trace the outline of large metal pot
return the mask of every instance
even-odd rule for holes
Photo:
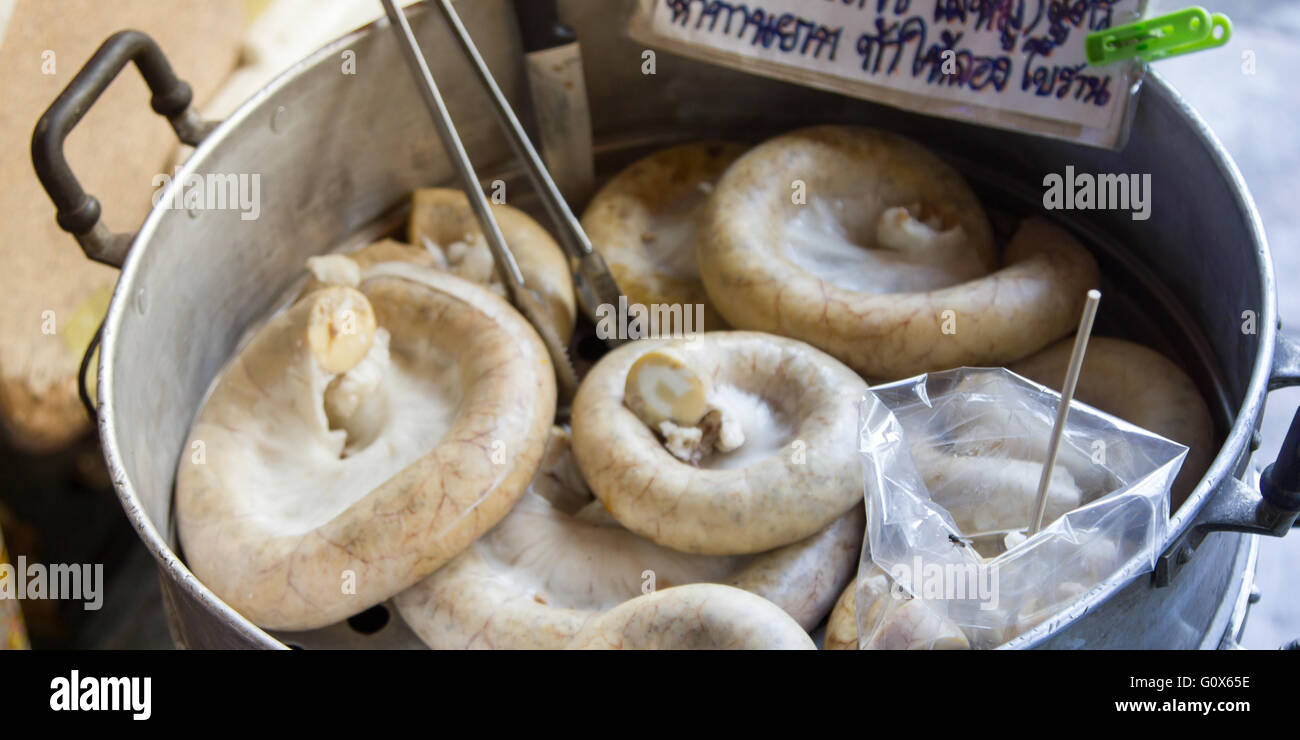
[[[100,338],[98,425],[113,481],[128,516],[157,559],[174,638],[188,647],[381,646],[415,644],[397,618],[378,631],[340,625],[310,633],[273,637],[234,612],[193,576],[182,561],[172,522],[173,478],[187,431],[207,388],[246,330],[267,312],[311,255],[357,243],[394,225],[412,188],[452,180],[452,173],[385,21],[342,37],[292,68],[213,129],[190,111],[188,89],[173,76],[158,48],[139,35],[116,36],[92,59],[38,125],[33,144],[35,162],[66,229],[74,233],[89,256],[123,268]],[[1244,482],[1267,390],[1300,382],[1300,351],[1277,336],[1274,278],[1259,217],[1235,166],[1202,122],[1157,76],[1147,78],[1126,148],[1112,152],[926,117],[661,54],[655,75],[642,75],[642,48],[620,33],[632,0],[568,0],[560,9],[583,40],[600,169],[607,172],[647,148],[690,137],[715,136],[752,140],[813,122],[855,122],[897,130],[928,144],[963,170],[992,208],[1024,213],[1040,202],[1042,175],[1073,165],[1077,171],[1152,173],[1152,219],[1133,222],[1126,213],[1098,212],[1063,222],[1095,249],[1107,278],[1100,332],[1130,335],[1179,359],[1196,377],[1212,406],[1223,444],[1209,471],[1174,520],[1156,574],[1101,584],[1067,611],[1014,641],[1009,647],[1214,647],[1231,643],[1243,612],[1254,564],[1254,533],[1281,535],[1289,529],[1300,502],[1275,489],[1266,501],[1256,479]],[[154,109],[171,120],[181,139],[199,145],[171,188],[190,174],[260,174],[261,217],[244,221],[236,210],[168,210],[169,191],[134,235],[112,235],[99,221],[98,204],[85,198],[62,157],[62,139],[129,58],[137,62],[154,92]],[[410,17],[471,155],[483,171],[510,175],[511,154],[448,31],[436,13],[413,7]],[[514,17],[501,0],[475,0],[460,12],[508,98],[525,105]],[[355,52],[356,75],[342,73],[343,52]],[[1256,333],[1242,332],[1244,311],[1254,311]]]

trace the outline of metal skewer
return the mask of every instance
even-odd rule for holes
[[[543,298],[527,285],[498,225],[469,158],[413,33],[405,17],[392,0],[380,0],[398,38],[400,48],[433,120],[435,128],[462,182],[463,188],[485,236],[510,298],[538,332],[547,348],[556,372],[558,393],[562,402],[571,399],[577,385],[576,374],[556,330],[553,318]]]
[[[1027,534],[1032,537],[1041,529],[1047,502],[1047,491],[1064,432],[1070,404],[1074,394],[1101,295],[1099,291],[1094,289],[1088,291],[1083,311],[1068,367],[1047,452],[1047,456],[1038,486],[1034,513]]]
[[[476,76],[487,92],[497,118],[516,155],[522,162],[531,182],[537,191],[558,234],[560,243],[577,263],[574,276],[575,284],[590,318],[594,320],[597,307],[603,304],[617,306],[621,292],[601,255],[593,249],[590,241],[542,161],[449,0],[440,0],[439,5],[464,52],[471,62]],[[612,337],[606,341],[614,345],[621,340]]]

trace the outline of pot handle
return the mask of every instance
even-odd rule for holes
[[[1298,409],[1283,442],[1277,460],[1262,471],[1257,486],[1230,476],[1211,497],[1186,533],[1163,553],[1158,560],[1153,576],[1156,587],[1168,586],[1180,568],[1187,563],[1206,536],[1212,532],[1225,531],[1284,537],[1300,520],[1300,417]],[[1300,343],[1279,333],[1276,338],[1273,368],[1269,383],[1270,391],[1300,384]]]
[[[1287,511],[1300,510],[1300,409],[1296,414],[1280,449],[1278,459],[1264,470],[1261,477],[1261,492],[1264,499]],[[1273,368],[1270,376],[1269,391],[1300,385],[1300,343],[1280,332],[1276,336]],[[1293,526],[1300,526],[1300,519],[1292,518]]]
[[[1300,343],[1279,331],[1276,336],[1273,366],[1269,382],[1269,391],[1282,388],[1300,385]]]
[[[129,62],[134,62],[152,93],[151,106],[155,112],[166,117],[181,141],[196,147],[215,125],[202,120],[190,106],[193,95],[189,85],[177,78],[162,51],[149,36],[137,30],[122,30],[106,40],[44,113],[34,129],[32,140],[32,159],[38,177],[57,209],[57,222],[63,230],[73,234],[89,259],[118,267],[122,265],[134,234],[113,234],[101,221],[101,206],[97,199],[84,191],[68,164],[63,149],[65,138]]]

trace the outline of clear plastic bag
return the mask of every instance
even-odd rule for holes
[[[1028,526],[1060,395],[1004,369],[958,368],[873,387],[861,400],[859,449],[863,460],[868,527],[855,594],[861,648],[996,647],[1043,621],[1112,575],[1134,576],[1152,569],[1165,535],[1169,512],[1169,490],[1188,448],[1080,403],[1072,403],[1051,482],[1043,528],[1030,538],[1014,532]]]

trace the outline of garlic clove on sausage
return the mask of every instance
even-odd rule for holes
[[[331,286],[313,294],[310,298],[313,302],[308,320],[307,340],[317,364],[331,374],[345,373],[362,360],[369,351],[375,337],[376,321],[373,309],[368,299],[354,288]]]

